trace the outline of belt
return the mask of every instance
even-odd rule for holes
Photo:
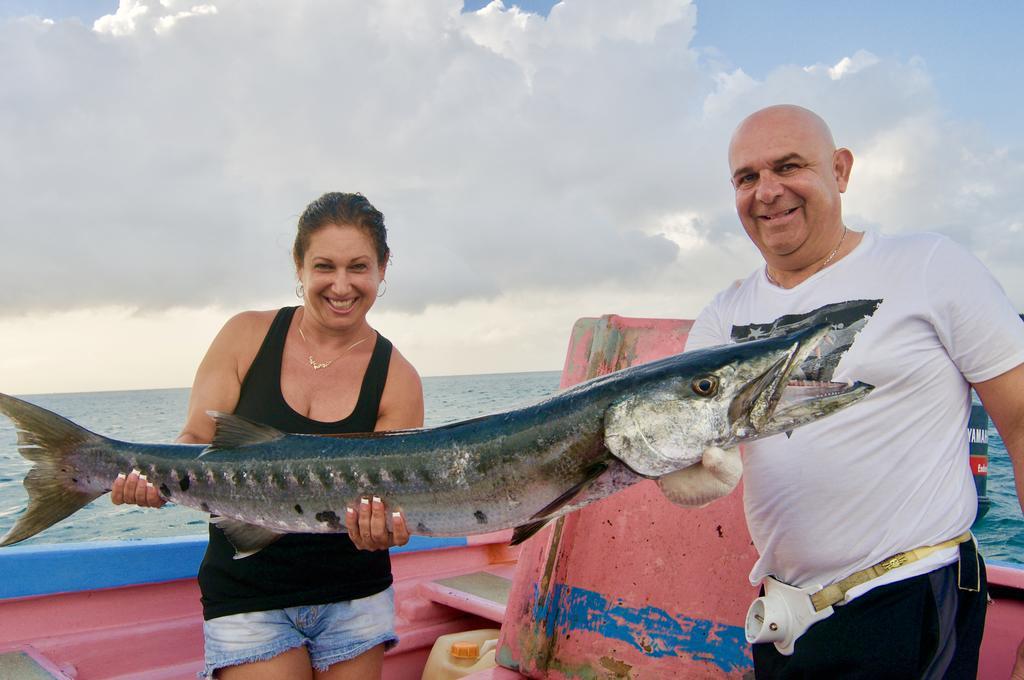
[[[839,581],[811,595],[811,600],[816,612],[843,601],[847,592],[854,587],[860,585],[902,566],[914,562],[943,549],[954,547],[971,539],[972,535],[969,531],[957,537],[939,544],[917,548],[909,551],[896,554],[872,566],[854,573]]]

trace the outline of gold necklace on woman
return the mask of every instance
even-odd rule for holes
[[[311,354],[308,357],[308,361],[313,370],[315,371],[329,367],[335,361],[339,359],[355,347],[369,339],[370,336],[366,336],[350,345],[337,356],[325,362],[317,362]],[[311,345],[306,338],[300,326],[298,326],[298,331],[305,345],[309,348]]]

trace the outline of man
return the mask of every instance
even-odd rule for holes
[[[806,314],[825,305],[848,300],[882,300],[835,371],[834,380],[863,380],[876,388],[863,402],[806,427],[750,445],[743,455],[744,503],[748,525],[760,556],[751,573],[751,583],[776,581],[814,591],[839,583],[832,614],[808,627],[787,656],[770,643],[753,645],[755,668],[758,678],[975,678],[986,607],[984,569],[968,533],[978,504],[967,460],[966,426],[973,386],[999,431],[1013,460],[1018,498],[1024,500],[1024,327],[998,284],[975,258],[946,238],[932,234],[891,237],[849,229],[842,219],[841,200],[851,176],[853,153],[835,146],[827,124],[812,112],[796,106],[773,106],[754,113],[737,127],[728,151],[737,212],[746,232],[764,258],[765,266],[719,294],[695,321],[686,350],[746,339],[743,333],[767,331],[778,316]],[[733,486],[739,455],[715,450],[705,455],[704,466],[661,479],[661,487],[671,499],[685,502],[693,487],[706,491],[705,478],[722,494]],[[865,570],[916,548],[929,548],[880,575],[864,576]],[[1014,671],[1024,678],[1024,662]]]

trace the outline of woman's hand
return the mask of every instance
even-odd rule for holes
[[[346,511],[346,527],[353,544],[358,548],[364,550],[381,550],[396,546],[405,545],[409,540],[409,532],[401,511],[391,512],[391,530],[388,529],[388,512],[383,501],[377,497],[370,499],[364,497],[360,501],[358,508],[348,507]]]
[[[111,494],[111,499],[114,505],[133,504],[143,507],[151,507],[158,508],[163,506],[166,502],[152,483],[147,480],[138,470],[134,470],[129,475],[119,474],[112,485]]]

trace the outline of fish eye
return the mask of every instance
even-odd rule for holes
[[[714,395],[717,391],[719,383],[717,377],[710,375],[696,377],[691,384],[691,388],[697,395],[706,397]]]

